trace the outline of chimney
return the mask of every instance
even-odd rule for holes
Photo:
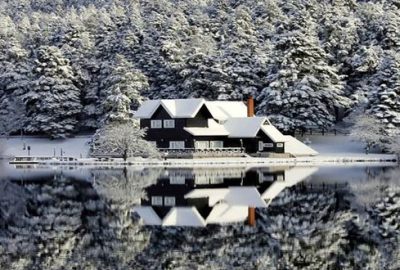
[[[253,207],[249,207],[248,210],[248,224],[249,226],[253,226],[253,228],[256,224],[255,212],[255,208]]]
[[[254,115],[254,100],[252,96],[249,96],[247,102],[247,117],[253,117]]]

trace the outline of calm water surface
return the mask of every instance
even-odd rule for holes
[[[0,269],[109,269],[400,269],[400,178],[398,168],[387,166],[284,167],[168,168],[127,168],[11,166],[2,162],[0,169]],[[255,208],[255,220],[250,219]]]

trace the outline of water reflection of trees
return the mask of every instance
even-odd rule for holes
[[[159,170],[121,170],[93,170],[94,183],[73,180],[62,176],[41,181],[18,183],[7,182],[7,186],[0,195],[0,211],[2,219],[0,223],[0,265],[13,269],[235,269],[380,269],[399,269],[400,255],[400,185],[398,172],[389,172],[376,178],[375,187],[379,185],[379,196],[374,196],[355,207],[366,183],[337,190],[328,188],[320,189],[306,185],[299,185],[286,189],[275,198],[267,209],[257,209],[258,218],[256,228],[241,225],[213,226],[198,229],[188,228],[143,227],[130,217],[129,212],[131,205],[139,201],[143,195],[142,188],[153,183],[160,173]],[[18,215],[8,215],[6,211],[13,204]],[[6,202],[4,192],[9,192],[11,201]]]

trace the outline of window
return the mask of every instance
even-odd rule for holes
[[[183,176],[170,176],[169,181],[170,179],[170,184],[185,184],[185,177]]]
[[[175,120],[164,120],[164,128],[175,128]]]
[[[162,128],[162,121],[160,120],[151,120],[151,128]]]
[[[223,148],[223,141],[210,141],[210,148]]]
[[[195,144],[195,148],[198,149],[205,149],[209,148],[209,142],[207,141],[196,141]]]
[[[167,196],[165,197],[164,198],[164,205],[167,206],[175,206],[176,202],[175,201],[175,197],[171,197]]]
[[[161,196],[152,196],[151,199],[151,204],[157,206],[162,206],[163,201]]]
[[[169,144],[169,148],[172,149],[183,149],[185,148],[185,144],[184,141],[170,141]]]
[[[274,147],[273,143],[264,143],[264,147],[269,148],[273,148]]]
[[[282,143],[278,143],[275,145],[279,148],[283,148],[284,146],[284,144]]]

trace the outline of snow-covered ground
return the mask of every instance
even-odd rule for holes
[[[319,153],[319,156],[340,156],[344,157],[349,156],[364,156],[365,152],[364,145],[358,141],[354,141],[350,136],[340,135],[324,135],[326,136],[318,135],[306,135],[303,137],[297,137],[298,140],[303,141],[308,141],[312,142],[308,145]],[[371,149],[370,154],[368,155],[382,154],[376,149]]]
[[[3,152],[3,156],[7,157],[10,156],[28,156],[27,146],[31,146],[30,156],[53,156],[55,151],[56,156],[60,156],[61,151],[63,151],[63,156],[83,157],[87,157],[89,151],[89,147],[88,143],[90,140],[90,136],[78,136],[73,138],[61,140],[51,140],[46,138],[30,137],[24,137],[22,140],[21,137],[0,138],[0,145],[6,146]],[[24,151],[24,143],[26,147]]]

